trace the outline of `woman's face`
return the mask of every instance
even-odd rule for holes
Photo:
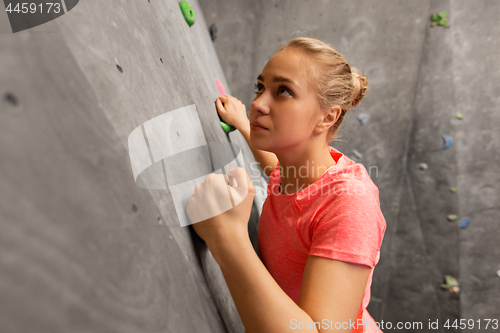
[[[250,141],[252,146],[257,149],[275,152],[283,151],[304,143],[314,135],[319,135],[314,130],[323,117],[316,93],[308,81],[309,65],[303,53],[293,49],[286,49],[272,56],[257,79],[255,98],[250,107],[249,116],[250,122],[258,121],[266,130],[258,130],[251,126]]]

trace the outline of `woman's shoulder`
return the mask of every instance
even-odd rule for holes
[[[366,190],[375,191],[378,195],[378,188],[372,179],[370,174],[362,163],[356,162],[345,155],[343,153],[337,164],[326,172],[323,178],[323,185],[336,186],[334,187],[351,188],[361,187]],[[378,171],[375,175],[378,176]]]

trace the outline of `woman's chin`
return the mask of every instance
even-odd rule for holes
[[[262,142],[262,140],[260,140],[254,137],[252,139],[252,135],[250,135],[250,145],[255,149],[266,151],[269,151],[270,146],[269,148],[266,144],[265,146],[265,142]]]

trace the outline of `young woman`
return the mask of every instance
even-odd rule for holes
[[[269,176],[268,193],[259,222],[258,243],[262,262],[254,251],[248,236],[247,226],[255,190],[244,168],[229,169],[231,189],[246,189],[231,192],[237,206],[212,218],[193,224],[195,230],[205,241],[221,269],[247,332],[347,332],[381,332],[366,309],[369,302],[373,270],[380,257],[380,251],[386,224],[380,209],[378,190],[362,164],[356,163],[329,145],[336,135],[346,113],[360,102],[367,90],[367,78],[355,72],[339,53],[329,45],[315,38],[303,37],[287,41],[268,62],[257,79],[255,99],[251,105],[248,119],[244,105],[234,97],[225,94],[216,100],[217,110],[225,122],[236,127],[244,136],[265,173]],[[228,193],[224,181],[215,193],[209,191],[209,185],[216,188],[219,175],[210,175],[196,190],[190,201],[188,211],[205,200],[216,206],[213,199]]]

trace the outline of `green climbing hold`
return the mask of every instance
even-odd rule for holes
[[[195,23],[195,16],[192,7],[187,1],[184,0],[179,3],[179,4],[186,21],[190,27],[191,26]]]
[[[435,25],[440,25],[444,27],[449,27],[449,23],[447,17],[446,19],[447,12],[445,11],[441,11],[441,12],[437,14],[433,14],[431,17],[432,23],[432,27],[437,26]]]
[[[382,299],[372,296],[370,300],[372,302],[378,303],[382,303]]]
[[[449,189],[450,192],[455,193],[457,191],[456,188],[452,187]]]
[[[444,289],[446,289],[452,293],[458,293],[459,291],[460,290],[458,281],[453,277],[449,275],[445,275],[444,281],[445,279],[445,284],[441,284],[441,288]]]
[[[449,221],[453,221],[457,219],[459,217],[455,214],[449,214],[448,216],[447,214],[447,218]]]
[[[463,119],[463,115],[461,113],[457,113],[456,118],[459,118],[457,119],[462,120]]]
[[[220,122],[221,126],[225,133],[227,134],[231,132],[232,131],[236,130],[236,128],[234,126],[226,124],[225,122],[221,121]],[[220,119],[220,116],[219,117]]]

